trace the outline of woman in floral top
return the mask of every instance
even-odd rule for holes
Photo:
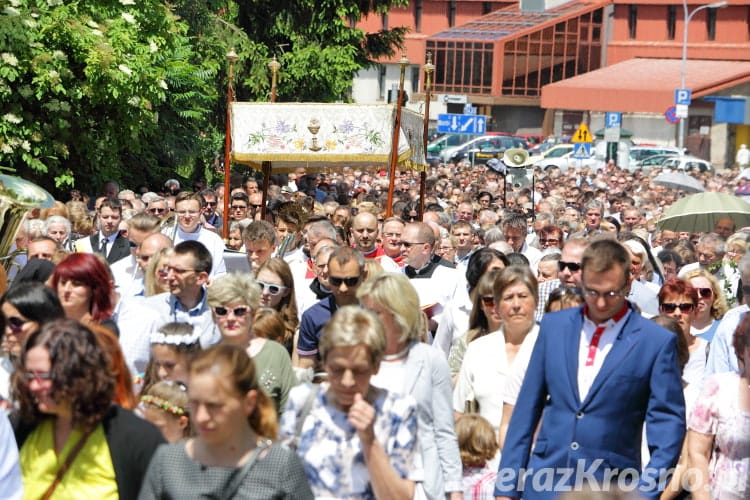
[[[412,397],[397,395],[370,385],[370,379],[378,370],[385,348],[385,338],[382,326],[374,314],[354,306],[346,306],[339,309],[324,329],[319,345],[322,362],[330,381],[319,386],[304,385],[292,389],[286,409],[281,420],[280,439],[295,447],[303,463],[311,487],[316,498],[372,498],[409,499],[413,498],[416,482],[422,481],[423,471],[417,444],[417,418],[416,403]]]
[[[715,374],[704,383],[702,392],[688,421],[688,451],[690,466],[693,470],[692,497],[697,500],[711,499],[737,499],[750,498],[750,376],[750,315],[745,315],[734,334],[734,348],[739,361],[740,373],[730,372]]]

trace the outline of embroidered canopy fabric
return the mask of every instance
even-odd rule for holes
[[[231,105],[232,144],[232,160],[260,170],[262,161],[271,162],[273,172],[287,172],[301,166],[314,170],[323,170],[330,167],[347,166],[382,168],[390,165],[394,121],[396,109],[394,105],[382,104],[370,105],[354,104],[282,103],[257,103],[236,102]],[[423,116],[417,113],[402,107],[398,149],[398,163],[400,167],[423,170],[426,164],[423,141]]]

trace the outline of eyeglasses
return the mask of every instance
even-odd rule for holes
[[[588,298],[596,300],[599,298],[603,298],[605,301],[624,296],[625,294],[623,289],[604,292],[583,288],[583,295]]]
[[[360,280],[362,276],[346,277],[339,277],[329,276],[329,283],[333,286],[337,287],[344,283],[347,287],[351,287],[356,285]]]
[[[244,317],[251,309],[247,306],[242,306],[235,308],[230,309],[222,306],[217,306],[213,308],[214,313],[218,316],[225,316],[231,311],[235,317]]]
[[[494,306],[494,296],[488,295],[490,296],[483,296],[482,295],[481,300],[484,306],[489,307]]]
[[[48,372],[40,372],[26,371],[23,376],[29,382],[36,380],[37,382],[41,382],[45,381],[52,380],[52,374]]]
[[[288,287],[281,285],[274,284],[268,283],[261,281],[256,281],[260,288],[261,288],[261,292],[269,291],[268,292],[270,295],[275,296],[282,292],[282,291],[287,289]]]
[[[690,312],[694,309],[694,304],[690,303],[682,303],[678,304],[674,303],[662,303],[660,306],[661,311],[667,314],[673,314],[678,308],[682,314]]]
[[[168,209],[166,208],[151,208],[147,210],[149,211],[148,212],[152,214],[162,214],[166,212],[167,212]]]
[[[193,269],[182,269],[170,266],[164,268],[159,272],[163,272],[164,275],[168,275],[169,273],[173,273],[178,275],[182,275],[185,274],[189,272],[194,272],[197,270]]]
[[[696,288],[696,290],[701,298],[708,298],[712,297],[713,293],[712,289],[710,288]]]
[[[572,272],[577,272],[582,269],[581,268],[581,263],[567,262],[561,260],[559,261],[558,262],[558,267],[559,271],[563,271],[567,268]]]
[[[7,322],[10,329],[13,333],[19,333],[28,320],[18,317],[15,316],[7,318]]]
[[[424,242],[411,242],[401,241],[399,245],[407,248],[411,248],[413,246],[418,245],[422,245],[426,243]]]
[[[206,201],[205,204],[207,206],[216,206],[218,202],[216,201]]]

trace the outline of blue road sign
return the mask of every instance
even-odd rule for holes
[[[439,114],[437,128],[438,132],[443,133],[452,133],[475,134],[481,135],[486,133],[486,123],[487,117],[482,115],[443,114]]]
[[[622,119],[622,113],[618,112],[605,112],[605,128],[614,128],[621,127]]]
[[[691,101],[691,89],[676,89],[674,94],[675,98],[674,105],[690,105]]]
[[[580,159],[586,159],[591,157],[591,143],[584,142],[574,144],[573,155],[572,153],[573,158]]]

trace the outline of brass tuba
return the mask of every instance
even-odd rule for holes
[[[0,259],[5,270],[9,271],[13,263],[13,259],[19,252],[17,251],[9,255],[16,234],[26,214],[36,208],[50,208],[54,202],[52,195],[42,188],[31,182],[18,177],[0,174]]]

